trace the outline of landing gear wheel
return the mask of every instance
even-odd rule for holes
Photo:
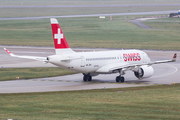
[[[116,78],[116,82],[124,82],[124,77],[118,76]]]
[[[92,76],[89,76],[88,79],[88,81],[92,81]]]
[[[85,82],[88,81],[92,81],[92,76],[88,75],[84,75],[83,79]]]
[[[121,82],[124,82],[124,77],[121,77]]]
[[[119,82],[120,80],[120,76],[117,76],[116,78],[116,82]]]
[[[85,75],[84,74],[83,80],[86,82],[88,79],[89,78]]]

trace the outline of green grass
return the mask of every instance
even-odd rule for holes
[[[20,78],[18,79],[23,79],[38,78],[47,77],[48,74],[48,77],[57,76],[70,74],[74,74],[76,72],[69,71],[58,67],[56,68],[1,68],[0,71],[0,81],[9,80],[15,80],[17,76],[18,77]]]
[[[143,22],[145,23],[143,24],[145,24],[152,27],[153,28],[159,29],[170,30],[173,32],[174,30],[174,32],[177,31],[179,32],[180,30],[180,18],[164,18],[162,19],[157,19]]]
[[[126,48],[145,49],[149,49],[172,50],[180,50],[179,46],[180,42],[179,40],[180,36],[179,31],[178,32],[179,27],[176,28],[176,31],[172,30],[149,30],[140,28],[129,22],[116,20],[119,18],[117,17],[115,21],[110,21],[108,16],[106,19],[100,19],[97,17],[92,17],[88,18],[70,18],[58,19],[59,23],[62,28],[68,42],[71,47],[82,47],[105,48]],[[41,20],[28,20],[6,21],[0,21],[0,45],[13,45],[36,46],[54,46],[53,43],[50,23],[49,19],[45,19]]]
[[[180,22],[145,22],[145,24],[152,27],[153,28],[160,29],[169,30],[176,31],[180,31]]]
[[[147,20],[146,22],[180,22],[180,18],[170,18],[166,16],[166,18],[162,18],[156,19]]]
[[[180,84],[175,85],[165,85],[151,86],[131,88],[105,89],[107,90],[92,90],[61,92],[39,93],[10,94],[0,94],[0,119],[6,119],[10,118],[20,120],[40,120],[47,120],[51,119],[54,120],[58,119],[65,120],[87,120],[108,119],[106,120],[112,119],[114,120],[119,119],[123,120],[128,119],[138,120],[153,119],[180,119],[180,102]]]
[[[124,48],[147,49],[172,50],[180,50],[179,45],[179,25],[174,29],[165,23],[161,25],[154,25],[154,23],[146,23],[153,27],[162,28],[166,28],[169,30],[148,30],[142,29],[129,22],[121,21],[122,20],[130,19],[139,16],[113,16],[114,20],[110,21],[110,17],[106,17],[106,19],[99,19],[98,17],[78,18],[63,18],[58,20],[69,43],[71,47],[89,47],[98,48],[96,47],[105,48]],[[49,19],[42,19],[38,20],[28,20],[0,21],[0,45],[12,45],[35,46],[53,46],[52,36],[50,24]],[[150,11],[173,10],[177,10],[179,6],[172,6],[167,7],[97,7],[93,8],[89,7],[79,8],[0,8],[0,15],[2,18],[7,17],[19,17],[42,16],[72,15],[77,14],[91,14],[110,13],[114,13]],[[25,0],[11,1],[7,0],[1,2],[1,6],[8,6],[31,5],[113,5],[122,4],[120,5],[129,4],[165,4],[172,3],[170,4],[180,3],[176,0],[154,0],[150,1],[128,0],[114,0],[108,1],[100,0],[96,1],[84,0],[79,0],[71,1],[73,0],[60,1],[54,0],[50,1],[46,0],[35,0],[29,1]],[[173,26],[177,26],[175,22]],[[168,40],[171,39],[171,42]]]

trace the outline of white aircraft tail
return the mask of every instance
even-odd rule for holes
[[[52,31],[54,42],[55,50],[56,54],[70,54],[75,52],[70,48],[66,39],[62,31],[58,22],[55,18],[52,18],[50,19],[51,23]]]

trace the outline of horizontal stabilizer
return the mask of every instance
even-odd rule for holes
[[[32,56],[22,56],[16,55],[12,53],[8,50],[5,48],[4,49],[10,56],[20,58],[31,59],[40,61],[47,62],[47,58],[46,57],[42,57]]]

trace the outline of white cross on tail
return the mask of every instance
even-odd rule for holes
[[[58,28],[58,32],[59,33],[55,34],[54,39],[58,39],[58,40],[57,44],[61,44],[61,38],[63,38],[63,34],[60,33],[60,28]]]

